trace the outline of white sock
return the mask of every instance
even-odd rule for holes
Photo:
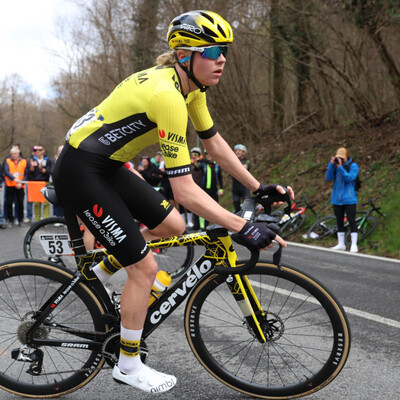
[[[351,244],[353,245],[357,245],[358,236],[358,232],[351,232]]]
[[[188,225],[192,225],[192,213],[187,213],[187,219]]]
[[[126,356],[120,352],[118,364],[120,371],[128,375],[135,375],[139,373],[143,365],[141,360],[140,355],[136,356]],[[132,330],[124,328],[121,323],[121,329],[120,333],[121,339],[128,341],[140,341],[142,335],[143,329],[139,330]]]
[[[105,272],[103,270],[98,263],[92,270],[103,285],[109,280],[111,276]]]
[[[338,241],[338,245],[343,246],[345,245],[345,232],[339,232],[337,233]]]

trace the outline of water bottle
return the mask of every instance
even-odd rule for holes
[[[158,271],[157,275],[152,287],[150,297],[149,306],[158,298],[159,298],[166,288],[170,285],[171,281],[171,277],[168,272],[160,270],[161,271]]]

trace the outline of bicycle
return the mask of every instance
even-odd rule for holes
[[[308,199],[305,198],[292,203],[290,215],[284,213],[283,210],[276,210],[271,213],[272,216],[277,217],[276,222],[280,228],[280,233],[281,237],[285,239],[296,232],[305,224],[306,218],[306,211],[309,209],[317,218],[318,214],[314,210],[315,205],[308,202]],[[261,209],[258,216],[256,217],[256,221],[269,221],[270,217],[266,214],[262,214],[263,210]]]
[[[370,208],[366,211],[356,211],[356,221],[358,233],[358,241],[361,241],[371,235],[378,223],[378,219],[374,216],[370,215],[374,212],[377,212],[381,217],[385,216],[379,211],[380,207],[375,207],[376,198],[370,199],[365,203],[361,205],[364,206],[370,205]],[[312,225],[310,227],[307,233],[307,238],[316,239],[321,239],[331,235],[336,235],[338,230],[336,222],[336,217],[333,215],[329,215],[318,220]],[[346,230],[345,241],[346,245],[349,245],[351,241],[350,236],[349,223],[346,216],[344,225]]]
[[[69,235],[65,219],[62,217],[51,217],[36,222],[32,225],[24,237],[23,248],[25,258],[33,259],[41,259],[50,261],[72,270],[76,269],[76,264],[74,256],[74,252],[70,244]],[[176,279],[181,276],[192,263],[194,256],[194,251],[193,247],[178,247],[174,248],[153,249],[153,254],[158,264],[171,275],[171,279]]]
[[[273,254],[273,263],[258,260],[259,252],[252,251],[250,261],[238,261],[231,238],[226,229],[211,225],[206,232],[188,234],[149,242],[151,248],[163,248],[200,245],[205,247],[205,252],[178,281],[171,286],[149,307],[141,343],[140,355],[145,362],[148,351],[146,340],[154,330],[187,299],[184,315],[184,327],[188,343],[196,358],[211,375],[233,389],[251,396],[269,399],[307,395],[323,388],[337,376],[344,366],[349,354],[351,337],[349,324],[344,310],[332,294],[319,282],[298,269],[280,263],[282,247]],[[79,268],[75,273],[55,263],[30,259],[16,260],[0,264],[0,372],[0,387],[15,394],[28,397],[59,396],[73,392],[91,381],[106,364],[111,369],[118,360],[120,319],[118,297],[115,293],[110,297],[91,270],[95,252],[85,253],[75,216],[66,214],[66,219]]]

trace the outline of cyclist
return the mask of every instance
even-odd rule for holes
[[[187,125],[189,116],[205,148],[222,167],[257,194],[268,196],[285,192],[279,185],[263,185],[246,170],[214,126],[206,104],[206,88],[217,84],[222,76],[229,44],[233,41],[232,26],[216,13],[199,10],[185,13],[175,18],[169,26],[167,38],[171,51],[160,56],[157,66],[134,74],[126,79],[101,103],[74,124],[67,135],[67,141],[55,167],[54,181],[56,190],[62,202],[76,213],[95,236],[117,259],[127,272],[127,279],[121,295],[121,344],[119,361],[112,371],[115,380],[152,393],[164,392],[176,384],[176,377],[155,371],[141,362],[139,355],[140,340],[148,306],[150,293],[158,268],[154,258],[145,241],[184,233],[185,225],[177,209],[147,183],[123,167],[124,163],[132,158],[148,145],[159,142],[175,199],[186,208],[206,219],[239,233],[247,243],[255,249],[268,249],[273,238],[285,247],[285,241],[261,224],[248,222],[224,209],[195,184],[190,173],[190,160],[186,137]],[[103,284],[112,272],[98,266],[93,269]],[[147,226],[140,233],[134,221],[135,217]]]

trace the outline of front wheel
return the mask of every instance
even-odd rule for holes
[[[336,218],[333,214],[319,219],[310,227],[307,233],[307,237],[313,239],[321,239],[331,234],[337,234],[337,227]]]
[[[344,366],[350,350],[350,330],[347,318],[342,307],[327,289],[308,275],[292,267],[283,266],[281,271],[274,265],[258,261],[257,265],[247,276],[263,311],[257,317],[266,334],[267,343],[260,343],[243,315],[243,306],[236,302],[227,284],[233,277],[213,274],[205,278],[197,287],[188,300],[185,315],[185,329],[188,343],[199,362],[217,379],[231,388],[252,396],[268,399],[278,399],[301,396],[315,392],[329,383],[337,376]]]

